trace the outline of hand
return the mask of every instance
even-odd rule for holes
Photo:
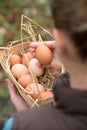
[[[10,98],[17,111],[20,112],[28,108],[27,104],[25,102],[21,96],[20,96],[16,93],[16,89],[14,85],[10,79],[6,79],[6,83],[7,82],[10,95]]]
[[[35,55],[36,49],[38,45],[43,44],[50,48],[51,49],[55,49],[55,41],[44,41],[42,42],[33,42],[29,45],[30,49],[29,49],[32,55],[35,57]]]
[[[55,45],[55,41],[45,41],[41,42],[33,42],[29,45],[30,49],[29,50],[33,56],[34,58],[36,54],[36,49],[39,44],[43,44],[50,48],[52,50],[53,54],[53,59],[51,63],[49,65],[43,66],[41,67],[52,67],[50,68],[61,67],[62,65],[62,64],[57,55]]]

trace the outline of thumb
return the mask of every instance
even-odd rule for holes
[[[44,44],[45,45],[51,49],[55,49],[55,41],[45,41]]]
[[[16,89],[14,85],[10,79],[6,79],[5,81],[7,82],[9,91],[10,93],[10,98],[13,104],[18,112],[22,111],[28,108],[27,104],[25,102],[20,96],[16,94]]]
[[[6,83],[8,84],[8,88],[9,90],[10,96],[15,95],[16,95],[16,89],[14,85],[10,79],[5,79]]]

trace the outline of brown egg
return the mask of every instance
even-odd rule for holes
[[[11,71],[14,77],[17,79],[21,76],[29,73],[29,71],[27,67],[25,65],[21,64],[16,64],[12,66]]]
[[[41,64],[45,65],[49,64],[52,60],[52,51],[46,46],[42,44],[40,45],[36,48],[36,57],[40,63]]]
[[[11,67],[15,64],[21,63],[21,56],[20,56],[16,54],[12,54],[9,58],[9,62]]]
[[[53,95],[52,91],[45,91],[41,93],[38,97],[40,99],[47,99],[53,97]]]
[[[27,66],[29,62],[33,57],[30,52],[26,52],[22,57],[22,64],[26,65]]]
[[[24,75],[23,75],[20,77],[19,77],[18,81],[24,88],[28,86],[29,84],[33,83],[33,80],[31,76],[32,75],[26,74]]]
[[[45,90],[45,89],[42,85],[38,83],[37,86],[33,83],[31,84],[30,84],[26,87],[26,91],[29,92],[30,92],[31,97],[36,98],[39,94],[40,93],[44,92]],[[38,87],[38,88],[37,89],[37,87]]]

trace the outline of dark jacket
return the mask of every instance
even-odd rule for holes
[[[53,89],[55,100],[57,103],[57,105],[55,107],[51,105],[45,105],[39,108],[33,108],[17,114],[14,116],[14,120],[13,129],[11,130],[87,130],[87,91],[85,91],[73,89],[70,88],[69,77],[67,74],[63,74],[65,75],[60,76],[57,81],[54,85]]]

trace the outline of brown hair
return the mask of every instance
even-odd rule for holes
[[[52,14],[54,19],[54,23],[56,28],[61,29],[67,31],[67,32],[74,42],[73,42],[76,47],[77,47],[78,51],[79,54],[82,59],[85,60],[87,59],[87,0],[53,0],[51,8],[52,10]]]

